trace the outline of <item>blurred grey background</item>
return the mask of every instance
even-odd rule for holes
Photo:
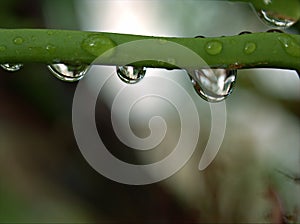
[[[300,175],[300,126],[299,121],[300,111],[299,104],[300,96],[299,79],[295,71],[264,69],[255,69],[238,71],[238,78],[234,92],[226,101],[228,118],[225,139],[215,161],[205,170],[200,172],[197,168],[200,157],[207,141],[210,130],[210,106],[195,93],[188,77],[184,71],[152,70],[145,75],[166,75],[172,77],[192,95],[199,111],[201,124],[201,134],[198,147],[192,158],[185,167],[173,176],[162,182],[146,186],[130,186],[119,184],[105,178],[92,169],[82,156],[76,144],[72,128],[72,100],[77,83],[65,83],[54,78],[43,64],[27,63],[20,72],[11,73],[0,70],[0,223],[47,223],[51,222],[84,223],[120,223],[124,222],[149,223],[158,222],[162,223],[241,222],[277,222],[282,215],[289,222],[300,222],[300,185],[288,176],[295,177]],[[2,28],[39,28],[74,29],[162,36],[193,37],[197,35],[210,36],[235,35],[242,31],[261,32],[271,29],[262,23],[249,5],[224,1],[128,1],[80,0],[76,1],[62,0],[24,1],[12,0],[0,2],[0,22]],[[158,101],[169,128],[169,141],[155,153],[129,153],[125,150],[119,150],[120,143],[114,138],[109,119],[109,109],[102,98],[97,106],[97,121],[106,127],[105,133],[98,131],[108,144],[115,146],[115,155],[122,159],[139,163],[155,161],[166,153],[177,140],[179,124],[177,114]],[[133,122],[137,130],[146,131],[142,108],[135,111],[140,122]],[[300,33],[299,24],[285,32]]]

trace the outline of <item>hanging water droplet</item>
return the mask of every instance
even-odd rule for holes
[[[144,78],[146,72],[146,68],[144,67],[123,66],[117,66],[117,74],[121,80],[125,82],[126,83],[133,84],[138,82]]]
[[[268,11],[261,9],[263,10],[258,11],[258,14],[259,16],[267,25],[280,28],[287,28],[291,26],[297,22],[298,21],[292,18],[288,18],[285,16],[274,12]]]
[[[56,63],[58,64],[54,64],[48,65],[48,68],[54,76],[63,81],[72,82],[78,81],[84,77],[84,76],[87,72],[90,66],[83,64],[85,65],[68,65],[60,63]]]
[[[237,70],[221,69],[198,69],[189,73],[191,79],[195,90],[202,98],[209,102],[219,102],[225,99],[232,92],[236,79]]]
[[[20,70],[23,66],[23,64],[18,64],[4,63],[6,64],[1,64],[1,66],[4,70],[12,72]]]
[[[207,43],[206,46],[206,52],[211,55],[215,55],[219,54],[222,50],[223,47],[221,42],[217,41],[211,41]]]

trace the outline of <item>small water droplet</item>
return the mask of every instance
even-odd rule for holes
[[[2,45],[0,45],[0,52],[4,52],[6,50],[6,46]]]
[[[116,46],[116,44],[109,38],[104,36],[98,35],[91,35],[85,40],[83,42],[81,46],[84,50],[95,56],[99,56],[106,51]]]
[[[12,72],[20,70],[23,66],[23,64],[19,64],[5,63],[6,64],[1,64],[1,66],[4,70]]]
[[[259,10],[258,13],[259,16],[267,25],[280,28],[287,28],[291,26],[297,22],[297,20],[290,18],[286,18],[286,16],[282,15],[279,14],[274,12],[268,11],[261,9],[263,10]]]
[[[58,64],[54,64],[48,65],[48,68],[54,76],[63,81],[72,82],[78,81],[84,77],[84,76],[87,72],[90,66],[86,65],[68,65],[61,63],[56,63]]]
[[[49,30],[48,29],[47,33],[49,36],[53,35],[53,31]]]
[[[252,34],[252,32],[248,31],[243,31],[238,34],[239,35]]]
[[[126,83],[133,84],[138,82],[144,78],[146,72],[146,68],[144,67],[123,66],[117,66],[117,74],[121,80],[125,82]]]
[[[270,29],[266,31],[269,33],[285,33],[281,30],[277,29]]]
[[[229,95],[230,95],[233,89],[236,79],[237,70],[221,69],[198,69],[189,73],[191,79],[195,90],[202,98],[209,102],[219,102],[225,99]]]
[[[256,44],[252,42],[247,42],[244,47],[244,53],[247,54],[252,54],[256,49]]]
[[[159,43],[162,44],[166,44],[168,41],[165,39],[158,39]]]
[[[172,58],[167,58],[167,63],[171,64],[172,65],[176,65],[176,59]]]
[[[206,46],[206,52],[211,55],[215,55],[219,54],[222,50],[222,46],[223,47],[221,42],[217,41],[211,41],[207,43]]]
[[[51,44],[49,44],[46,46],[46,50],[50,53],[54,53],[56,51],[56,47],[53,45]]]
[[[300,57],[300,45],[291,37],[287,34],[279,36],[278,35],[278,39],[281,43],[281,44],[287,53],[292,56],[296,57]]]
[[[19,45],[21,45],[24,41],[25,40],[21,37],[17,37],[13,40],[14,44]]]

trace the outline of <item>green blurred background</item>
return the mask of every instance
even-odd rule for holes
[[[79,150],[74,137],[72,127],[72,102],[76,83],[65,83],[56,79],[43,64],[27,63],[19,72],[11,73],[0,70],[0,223],[96,223],[151,223],[252,222],[274,222],[280,220],[282,215],[289,222],[300,222],[300,185],[280,172],[290,175],[300,175],[300,112],[299,103],[300,97],[299,78],[295,72],[278,70],[249,70],[239,71],[236,89],[226,102],[228,117],[225,139],[216,160],[204,171],[197,171],[197,165],[207,140],[210,129],[210,117],[208,104],[194,94],[198,109],[201,113],[201,133],[198,150],[185,167],[173,176],[162,182],[145,186],[130,186],[119,184],[105,178],[92,169],[84,159]],[[248,5],[215,1],[107,1],[31,0],[27,1],[11,0],[0,2],[0,22],[2,28],[47,28],[91,30],[171,36],[194,36],[199,35],[210,36],[233,35],[246,30],[254,32],[265,31],[269,28],[262,24]],[[192,88],[187,77],[180,78],[181,74],[176,77],[192,93]],[[299,33],[299,23],[287,32]],[[130,15],[126,25],[123,17],[126,12]],[[99,105],[99,111],[106,111],[105,105]],[[135,25],[143,28],[134,30]]]

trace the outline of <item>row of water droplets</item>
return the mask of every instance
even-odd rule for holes
[[[188,71],[191,81],[197,93],[204,99],[211,102],[218,102],[225,99],[232,91],[236,80],[237,70],[235,69],[224,69],[220,68],[216,69],[204,68],[202,69],[196,69],[192,71]],[[61,63],[56,63],[47,66],[48,68],[54,76],[61,80],[71,82],[78,81],[83,78],[91,66],[84,64],[73,65]],[[146,72],[146,67],[120,66],[116,66],[116,72],[120,79],[126,83],[133,84],[142,80]],[[99,39],[95,36],[84,43],[84,47],[91,53],[95,55],[99,55],[98,49],[101,49],[102,45],[107,45],[110,49],[111,41],[109,38]],[[207,43],[205,47],[206,52],[210,55],[217,55],[221,53],[223,45],[219,40],[214,40]],[[294,55],[298,52],[293,43],[289,38],[280,37],[279,41],[281,42],[283,47],[287,53],[298,57],[299,55]],[[19,63],[17,64],[6,63],[1,65],[2,68],[8,71],[19,71],[24,65]],[[253,42],[246,42],[243,50],[245,54],[252,54],[256,49],[256,44]],[[23,40],[19,37],[14,39],[14,43],[18,45],[22,44]],[[273,29],[266,32],[281,32],[283,31]],[[239,35],[249,34],[252,32],[244,31]],[[195,38],[206,38],[203,36],[198,36]]]
[[[207,101],[212,102],[219,102],[227,98],[232,92],[235,85],[236,80],[237,76],[237,69],[231,69],[219,68],[215,69],[207,68],[200,68],[191,71],[187,71],[192,83],[194,88],[198,95]],[[146,72],[146,68],[142,67],[122,66],[117,66],[117,74],[120,78],[123,81],[131,84],[139,82],[144,77]],[[299,46],[291,39],[287,37],[280,37],[279,40],[287,53],[293,56],[300,57]],[[217,55],[221,53],[223,46],[220,41],[215,40],[207,43],[205,47],[206,52],[211,55]],[[244,46],[243,52],[248,55],[254,53],[257,47],[254,42],[247,42]],[[271,29],[266,32],[273,33],[285,33],[281,30],[275,29]],[[239,35],[251,34],[248,30],[243,32],[239,33]],[[206,38],[203,36],[197,36],[194,38]]]
[[[231,92],[236,79],[237,70],[217,69],[198,69],[193,71],[193,74],[189,73],[194,88],[199,95],[204,99],[211,102],[218,102],[225,99]],[[71,82],[78,81],[84,77],[88,70],[90,66],[84,65],[73,66],[60,63],[52,64],[47,66],[48,68],[54,76],[61,80]],[[142,80],[146,73],[146,67],[122,66],[116,66],[116,72],[119,78],[124,82],[130,84],[134,84]],[[8,71],[17,71],[22,68],[22,64],[2,64],[1,67]]]

